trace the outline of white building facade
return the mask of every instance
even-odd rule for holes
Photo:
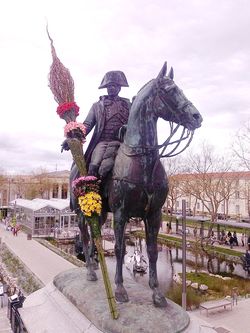
[[[225,219],[229,218],[239,220],[249,220],[250,212],[250,172],[229,172],[227,173],[219,173],[209,174],[209,186],[202,187],[202,182],[198,175],[192,174],[187,174],[175,175],[175,184],[178,183],[176,191],[178,195],[174,201],[174,206],[171,207],[170,202],[174,200],[169,196],[165,205],[165,209],[172,210],[177,213],[181,213],[182,205],[182,200],[186,200],[187,213],[191,215],[209,215],[214,209],[219,218]],[[204,178],[204,183],[208,181],[208,177]],[[179,182],[176,182],[176,178],[179,178]],[[171,184],[171,176],[169,181]],[[204,191],[208,191],[207,195]],[[202,194],[202,189],[204,190]]]

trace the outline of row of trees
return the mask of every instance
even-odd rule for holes
[[[45,169],[40,169],[27,176],[22,175],[13,177],[6,174],[2,170],[0,173],[0,191],[2,198],[2,205],[7,204],[10,198],[7,198],[7,196],[10,196],[10,189],[15,192],[15,196],[19,198],[32,199],[39,197],[45,199],[49,199],[49,192],[53,186],[53,180],[47,175],[49,174]],[[4,196],[6,203],[3,202]]]
[[[239,171],[239,162],[246,167],[249,163],[250,154],[245,149],[243,154],[235,153],[226,158],[223,156],[216,154],[214,148],[205,143],[203,143],[199,153],[189,150],[187,155],[169,159],[162,160],[168,176],[169,183],[168,206],[169,211],[172,212],[175,210],[176,201],[183,196],[195,198],[192,209],[195,215],[196,203],[199,202],[205,207],[211,217],[212,222],[217,220],[219,206],[223,203],[225,211],[224,212],[227,217],[228,213],[228,207],[229,199],[237,196],[243,193],[244,197],[249,196],[249,188],[246,187],[242,188],[240,184],[244,171]],[[250,215],[250,206],[248,209]],[[250,133],[248,126],[248,134]],[[235,144],[234,149],[237,149]],[[250,197],[247,201],[250,202]],[[243,148],[242,140],[241,144]]]

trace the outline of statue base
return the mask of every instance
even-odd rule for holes
[[[129,296],[129,302],[116,305],[120,316],[117,320],[112,319],[109,309],[107,298],[101,274],[101,271],[97,271],[98,281],[91,282],[86,280],[86,274],[87,272],[85,268],[75,268],[59,274],[54,278],[53,284],[42,289],[30,295],[24,303],[24,307],[20,310],[21,316],[25,326],[30,333],[50,332],[73,333],[83,332],[94,333],[100,332],[109,333],[146,333],[159,332],[172,333],[183,332],[188,327],[190,319],[188,314],[181,307],[170,300],[167,300],[168,304],[165,309],[157,308],[153,305],[152,294],[152,290],[137,283],[132,279],[126,279],[124,284]],[[47,288],[46,292],[47,296],[41,294],[42,290]],[[46,311],[42,310],[42,305],[47,304]],[[113,291],[114,289],[113,278],[111,275],[111,280]],[[37,328],[41,325],[41,331]],[[57,328],[53,330],[55,324]]]

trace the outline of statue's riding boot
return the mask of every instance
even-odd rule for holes
[[[94,164],[90,164],[89,167],[88,171],[88,175],[94,176],[98,178],[99,176],[98,172],[99,168],[99,166]]]

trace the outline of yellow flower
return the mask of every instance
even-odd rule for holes
[[[80,196],[78,199],[78,202],[80,206],[81,210],[84,214],[85,215],[91,217],[93,213],[97,213],[95,214],[99,215],[101,214],[101,197],[98,193],[94,192],[88,192],[90,193],[86,193],[84,196]]]

